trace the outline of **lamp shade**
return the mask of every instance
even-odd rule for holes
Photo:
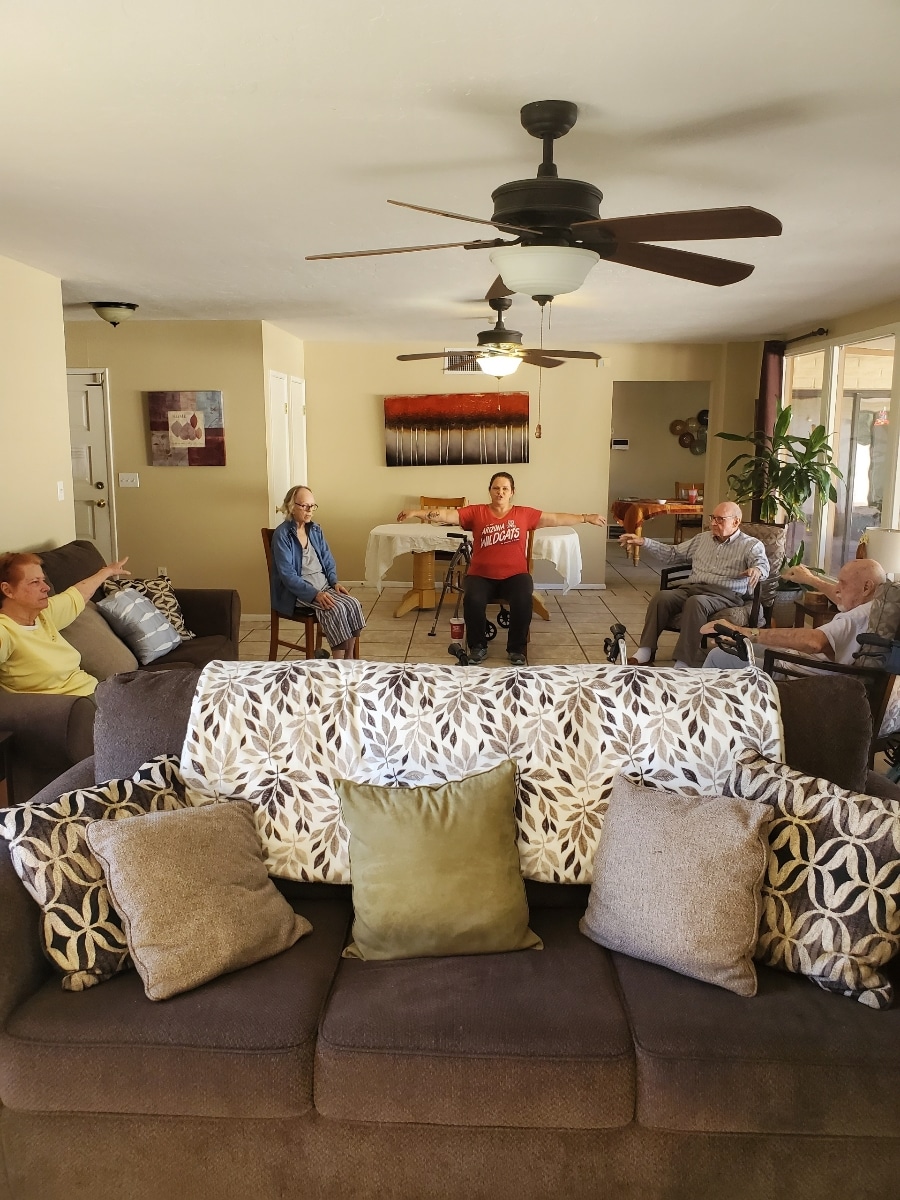
[[[865,533],[867,545],[867,557],[876,561],[881,564],[887,574],[894,579],[900,577],[900,529],[883,528],[878,526],[866,528]]]
[[[91,306],[100,317],[115,327],[120,323],[132,317],[139,306],[135,303],[125,302],[91,302]]]
[[[599,261],[599,255],[593,251],[575,247],[538,245],[534,246],[508,246],[494,250],[489,257],[498,270],[506,287],[513,291],[532,296],[555,296],[574,291],[582,286],[590,269]]]
[[[489,353],[479,355],[476,360],[479,367],[482,371],[495,377],[503,377],[513,374],[519,367],[522,358],[514,354],[493,354]]]

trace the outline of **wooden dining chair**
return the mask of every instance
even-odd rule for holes
[[[420,508],[424,509],[439,508],[460,508],[466,505],[466,497],[440,497],[420,496]],[[454,556],[455,547],[448,550],[434,550],[434,558],[436,562],[449,562]]]
[[[702,516],[686,515],[676,515],[673,541],[676,545],[684,540],[684,530],[689,529],[695,531],[702,529],[703,521]],[[688,501],[690,490],[696,489],[698,502],[702,503],[704,487],[703,482],[695,483],[686,483],[675,481],[675,499],[681,501]]]
[[[298,608],[291,614],[280,613],[272,607],[270,613],[270,636],[269,661],[276,661],[278,646],[304,653],[306,659],[313,659],[322,646],[322,636],[320,627],[314,610]],[[280,621],[291,621],[304,627],[304,637],[302,641],[290,641],[280,638]],[[274,530],[263,527],[261,533],[265,551],[269,581],[271,579],[273,566],[271,543]]]

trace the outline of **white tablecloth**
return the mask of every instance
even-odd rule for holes
[[[370,532],[366,551],[365,572],[367,586],[383,589],[382,579],[396,557],[409,552],[420,553],[439,549],[452,551],[457,543],[446,534],[462,532],[458,527],[426,525],[415,522],[380,524]],[[534,558],[550,561],[563,579],[563,590],[567,591],[581,583],[582,561],[579,537],[573,527],[563,527],[536,530],[534,541]]]

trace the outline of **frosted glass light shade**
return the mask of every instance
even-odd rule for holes
[[[491,262],[497,268],[505,286],[513,291],[532,296],[555,296],[574,291],[582,286],[590,269],[599,261],[599,255],[592,251],[576,247],[538,245],[534,246],[509,246],[496,249],[490,255]]]
[[[115,327],[120,323],[132,317],[139,305],[128,302],[91,302],[91,306],[100,317]]]
[[[521,360],[517,355],[493,354],[482,354],[476,360],[479,368],[484,372],[495,377],[503,377],[513,374],[519,367]]]
[[[887,574],[894,579],[900,578],[900,529],[883,528],[879,526],[866,528],[865,532],[867,544],[867,557],[876,561],[881,564]]]

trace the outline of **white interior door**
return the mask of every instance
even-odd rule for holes
[[[269,483],[269,522],[274,525],[277,521],[276,510],[281,505],[288,489],[294,481],[291,477],[291,439],[287,374],[270,369],[268,376],[267,448]]]
[[[305,380],[291,376],[289,386],[289,412],[291,435],[291,482],[302,483],[311,486],[308,476],[306,426]]]
[[[91,540],[107,562],[116,561],[117,553],[113,488],[111,484],[112,470],[105,371],[67,370],[68,403],[76,538]]]

